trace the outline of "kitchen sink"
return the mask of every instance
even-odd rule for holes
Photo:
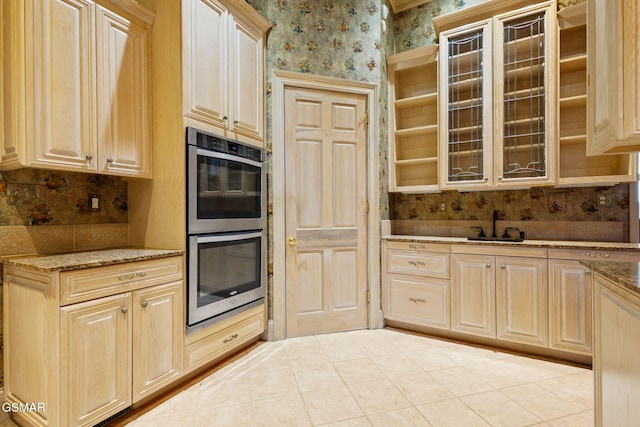
[[[487,241],[508,242],[521,242],[525,239],[518,237],[519,238],[507,237],[468,237],[467,239],[471,241]]]

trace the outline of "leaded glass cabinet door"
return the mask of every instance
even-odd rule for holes
[[[441,92],[440,115],[440,154],[447,157],[440,160],[441,168],[441,189],[451,189],[466,190],[487,188],[493,185],[492,172],[492,46],[491,19],[440,33],[440,84]]]
[[[534,185],[546,185],[555,183],[556,162],[555,158],[556,144],[555,123],[557,119],[556,108],[556,39],[555,2],[545,2],[546,7],[536,6],[497,16],[494,22],[494,79],[495,97],[494,101],[495,183],[495,187],[514,187],[525,188]]]

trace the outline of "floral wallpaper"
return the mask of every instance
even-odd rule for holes
[[[16,171],[0,172],[0,226],[21,225],[35,226],[52,225],[123,223],[128,223],[127,183],[118,178],[102,175],[52,171],[36,169],[21,169]],[[89,195],[98,195],[100,200],[100,209],[92,212],[89,206]]]
[[[392,215],[394,219],[443,220],[469,220],[490,219],[494,210],[498,210],[500,220],[527,221],[548,221],[552,220],[577,221],[614,221],[627,222],[629,213],[629,186],[625,184],[608,187],[582,188],[555,188],[537,187],[527,190],[511,190],[463,193],[454,191],[449,191],[436,194],[393,194],[391,199],[392,207]]]
[[[383,5],[392,10],[385,0],[355,1],[351,0],[246,0],[274,25],[268,36],[266,60],[267,116],[266,122],[267,146],[267,174],[270,174],[271,130],[271,80],[272,70],[284,70],[375,83],[379,85],[379,166],[381,179],[380,194],[380,214],[385,219],[389,219],[387,169],[388,125],[386,56],[393,53],[394,47],[392,30],[383,32],[381,26]],[[393,28],[393,16],[390,12],[386,21],[387,29]]]

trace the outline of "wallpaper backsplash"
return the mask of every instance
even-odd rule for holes
[[[628,241],[629,211],[629,185],[622,184],[610,187],[580,188],[557,188],[537,187],[527,190],[511,190],[480,192],[464,192],[450,191],[434,194],[421,194],[415,195],[393,194],[391,198],[391,215],[395,223],[394,232],[398,234],[424,234],[472,236],[472,226],[483,226],[486,232],[491,223],[494,209],[498,211],[498,219],[501,223],[501,230],[507,226],[515,226],[527,233],[527,238],[536,239],[567,240]]]

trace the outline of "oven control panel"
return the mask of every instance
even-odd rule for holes
[[[249,146],[233,140],[216,135],[207,133],[187,126],[187,143],[201,148],[232,155],[248,159],[259,162],[263,162],[263,150],[260,148]]]

